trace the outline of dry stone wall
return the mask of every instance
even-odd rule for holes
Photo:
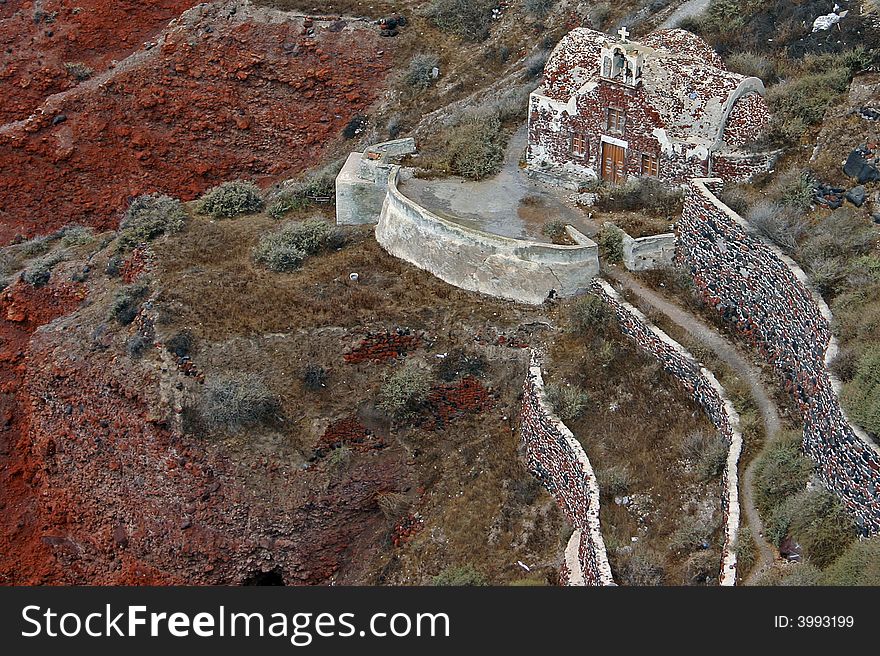
[[[720,578],[720,585],[734,585],[736,578],[736,558],[735,547],[739,528],[740,510],[738,495],[738,464],[742,449],[742,436],[739,429],[740,417],[712,372],[704,367],[682,346],[653,324],[637,309],[623,300],[605,280],[596,279],[590,290],[605,302],[613,311],[622,332],[635,341],[638,346],[660,361],[664,369],[675,377],[698,403],[728,444],[728,454],[723,476],[722,508],[724,513],[724,538]]]
[[[568,520],[575,529],[567,545],[561,579],[568,585],[615,585],[612,575],[599,525],[599,488],[590,462],[582,446],[561,420],[552,413],[546,401],[541,370],[534,355],[524,384],[521,414],[521,437],[530,471],[537,477],[556,500]]]
[[[837,348],[830,327],[831,316],[826,304],[810,287],[802,270],[779,250],[749,233],[745,221],[717,198],[723,183],[718,179],[694,179],[687,189],[682,217],[678,224],[678,262],[690,268],[697,286],[704,298],[753,343],[778,373],[798,404],[804,423],[804,450],[816,463],[819,474],[827,486],[840,497],[865,534],[880,532],[880,451],[865,434],[851,425],[840,406],[838,395],[839,384],[830,373],[828,365]]]

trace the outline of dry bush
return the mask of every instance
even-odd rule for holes
[[[449,168],[452,173],[469,179],[480,180],[498,172],[503,161],[504,151],[504,136],[501,129],[501,122],[498,116],[492,113],[469,113],[461,118],[448,132],[446,148]]]
[[[205,385],[200,411],[203,419],[210,428],[235,432],[247,427],[263,423],[276,414],[280,406],[279,398],[271,391],[261,377],[251,372],[227,372],[210,379]]]
[[[489,34],[492,12],[497,6],[496,0],[434,0],[421,12],[438,28],[468,41],[483,41]]]
[[[583,415],[590,402],[589,396],[583,389],[576,385],[561,385],[552,383],[547,385],[545,390],[547,402],[554,414],[564,421],[572,421]]]
[[[165,195],[157,194],[148,194],[139,196],[132,201],[125,214],[120,224],[118,243],[121,249],[133,248],[141,243],[150,241],[162,235],[171,234],[178,232],[183,229],[187,218],[182,203],[178,200]]]
[[[453,586],[457,587],[466,586],[484,586],[488,585],[486,577],[473,566],[469,564],[460,566],[451,566],[446,568],[433,578],[433,585],[438,586]]]
[[[377,495],[377,503],[384,516],[389,519],[394,519],[399,518],[405,515],[410,505],[410,501],[408,496],[401,492],[385,492]]]
[[[408,88],[418,91],[422,91],[427,89],[435,83],[435,78],[433,74],[433,70],[439,67],[439,57],[434,54],[423,53],[417,54],[412,57],[404,74],[404,82]]]
[[[598,246],[601,257],[609,263],[620,263],[623,259],[623,240],[624,232],[619,228],[610,224],[605,224],[598,232],[594,239]]]
[[[616,558],[617,564],[616,570],[619,584],[632,586],[659,586],[665,583],[666,574],[664,560],[661,554],[651,549],[640,545],[628,548],[624,553],[619,553]]]
[[[787,499],[776,507],[766,527],[766,533],[769,539],[778,546],[787,536],[791,536],[801,545],[804,560],[822,569],[843,553],[855,537],[855,527],[837,497],[823,489],[804,491]]]
[[[427,398],[430,388],[430,378],[426,371],[411,363],[407,363],[400,369],[388,376],[381,387],[378,407],[391,417],[398,418],[403,418],[418,412]]]

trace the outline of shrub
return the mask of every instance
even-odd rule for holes
[[[776,245],[782,250],[790,255],[796,253],[800,243],[808,233],[809,225],[799,211],[768,201],[762,201],[748,210],[746,217],[749,224],[757,233]]]
[[[724,438],[717,432],[709,433],[697,431],[689,434],[683,441],[681,448],[681,452],[684,457],[694,463],[694,467],[702,481],[721,475],[726,464],[729,446]]]
[[[576,419],[583,415],[587,408],[590,400],[588,395],[583,389],[576,385],[569,385],[563,386],[556,384],[547,384],[546,389],[546,400],[552,411],[563,421],[568,421]]]
[[[524,64],[524,74],[526,79],[531,79],[536,78],[542,75],[548,58],[550,53],[546,50],[539,50],[525,59]]]
[[[420,409],[426,400],[430,389],[430,382],[427,372],[411,364],[407,364],[386,378],[381,388],[380,393],[379,407],[388,415],[394,418],[402,418],[412,415]]]
[[[568,317],[568,323],[572,332],[583,335],[594,331],[603,332],[611,318],[611,314],[607,305],[597,296],[591,294],[577,298],[569,308]]]
[[[855,541],[824,571],[822,581],[823,585],[846,586],[880,586],[880,537],[874,537],[870,539]]]
[[[205,386],[201,412],[203,419],[210,428],[236,431],[244,427],[251,426],[264,422],[277,412],[280,405],[279,400],[266,385],[262,378],[252,373],[244,372],[228,372],[208,381]]]
[[[61,245],[65,247],[78,246],[88,244],[94,241],[94,232],[91,228],[78,225],[71,225],[61,229],[58,234],[60,238]]]
[[[305,369],[302,377],[304,386],[311,391],[316,391],[326,386],[327,372],[323,367],[313,364],[308,364]]]
[[[847,409],[855,421],[873,434],[880,434],[880,347],[872,346],[865,351],[859,359],[856,368],[855,376],[851,382],[846,385],[844,399]]]
[[[707,549],[698,551],[690,555],[685,562],[685,570],[683,584],[688,585],[706,585],[715,581],[719,576],[721,565],[721,557],[716,551]]]
[[[303,222],[291,222],[282,226],[279,230],[263,235],[252,252],[254,260],[272,271],[281,272],[291,271],[299,268],[308,256],[316,254],[327,246],[333,233],[333,229],[321,219],[310,219]]]
[[[92,69],[82,62],[65,62],[64,67],[68,74],[72,75],[77,81],[84,81],[90,78],[94,73],[93,69]]]
[[[742,527],[738,533],[735,550],[738,570],[740,574],[744,576],[751,571],[757,561],[757,549],[755,545],[752,533],[750,527]]]
[[[332,469],[339,469],[348,465],[351,461],[352,455],[352,451],[350,447],[344,444],[331,451],[327,458],[327,464]]]
[[[149,289],[147,285],[143,283],[136,283],[124,287],[116,292],[110,307],[110,315],[114,319],[121,325],[129,325],[137,315],[139,310],[141,301],[147,296]]]
[[[600,2],[593,5],[589,13],[589,18],[591,26],[598,30],[602,30],[613,12],[610,4],[606,2]]]
[[[380,509],[385,517],[391,519],[398,518],[404,515],[409,507],[410,503],[407,495],[401,492],[385,492],[377,495],[377,502]]]
[[[610,497],[626,494],[633,482],[633,477],[629,469],[624,466],[613,466],[597,471],[598,483],[601,491],[606,495]]]
[[[168,351],[178,357],[183,357],[189,355],[194,345],[194,338],[191,332],[187,330],[183,330],[174,335],[166,341],[165,346]]]
[[[566,224],[564,221],[557,219],[553,219],[546,222],[542,227],[542,234],[543,234],[555,242],[562,240],[567,235]]]
[[[259,188],[251,182],[245,181],[229,181],[214,187],[206,192],[201,198],[198,204],[198,212],[216,218],[229,218],[243,214],[261,211],[264,205]]]
[[[65,259],[61,253],[50,253],[31,262],[29,266],[25,269],[21,276],[23,281],[35,287],[40,287],[45,285],[50,281],[52,269],[59,263]]]
[[[711,519],[707,520],[701,517],[693,516],[684,516],[670,537],[669,546],[672,550],[683,553],[709,547],[710,538],[716,527],[712,524]]]
[[[404,75],[404,80],[407,86],[416,90],[425,90],[434,84],[435,78],[432,71],[439,66],[439,58],[433,54],[418,54],[413,56]]]
[[[777,178],[771,193],[779,198],[782,204],[801,211],[809,209],[813,203],[816,184],[809,172],[796,170],[790,170]]]
[[[636,210],[643,210],[656,215],[663,215],[667,216],[680,214],[683,200],[683,193],[681,189],[667,184],[656,178],[646,177],[631,177],[622,185],[615,186],[611,185],[602,187],[596,203],[599,208],[609,211]]]
[[[54,235],[48,236],[38,236],[21,243],[17,246],[21,255],[27,258],[47,253],[55,239]]]
[[[473,565],[467,564],[467,565],[448,567],[443,570],[433,578],[433,585],[438,586],[486,586],[488,583],[484,575],[476,569]]]
[[[804,560],[820,568],[827,566],[844,552],[855,536],[855,527],[837,497],[823,489],[804,491],[788,499],[774,509],[766,528],[767,537],[778,546],[789,535],[800,544]]]
[[[129,338],[126,343],[126,352],[131,359],[136,359],[142,356],[152,343],[151,339],[139,332]]]
[[[436,368],[438,377],[444,381],[449,382],[460,376],[476,376],[482,373],[486,366],[485,358],[476,353],[471,353],[458,349],[448,353],[447,357],[440,360]]]
[[[617,556],[617,567],[618,581],[624,585],[637,586],[658,586],[663,584],[666,574],[662,554],[639,545],[626,552]]]
[[[735,53],[728,58],[726,63],[729,69],[737,73],[758,78],[765,82],[774,81],[776,74],[775,63],[769,58],[765,56],[751,51]]]
[[[147,194],[135,198],[128,208],[120,224],[119,241],[120,248],[132,248],[141,243],[150,241],[162,235],[177,233],[185,226],[186,214],[181,202],[166,195],[154,194]]]
[[[812,468],[809,460],[802,456],[799,450],[800,436],[793,433],[784,436],[769,445],[756,464],[754,482],[754,488],[756,504],[764,517],[769,516],[772,510],[786,499],[803,490],[810,476]]]
[[[426,16],[437,28],[469,41],[483,41],[488,35],[493,10],[498,6],[495,0],[433,0],[424,12]]]
[[[623,240],[624,232],[616,226],[609,224],[605,224],[598,232],[595,237],[601,255],[603,259],[610,263],[620,263],[623,259]]]
[[[501,122],[497,115],[488,113],[478,113],[465,115],[450,131],[447,142],[447,148],[450,170],[455,174],[470,179],[477,180],[485,178],[498,172],[503,161],[504,152]]]
[[[801,563],[796,566],[792,572],[784,576],[779,584],[782,586],[793,586],[797,587],[808,586],[817,586],[821,584],[822,572],[816,567],[809,563]]]
[[[366,126],[368,121],[366,116],[358,114],[351,119],[343,130],[342,134],[345,139],[350,140],[362,133]]]
[[[554,7],[556,0],[524,0],[524,8],[526,12],[536,17],[541,18],[545,17]]]
[[[776,115],[776,125],[785,125],[786,122],[796,120],[806,126],[815,125],[821,121],[827,109],[848,87],[851,74],[845,67],[839,67],[790,79],[770,87],[767,93],[767,100],[771,109]],[[778,138],[778,130],[772,130]]]

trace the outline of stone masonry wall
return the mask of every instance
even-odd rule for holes
[[[638,346],[660,361],[664,369],[675,377],[704,410],[710,420],[730,446],[723,476],[722,508],[724,513],[724,538],[720,577],[720,585],[734,585],[736,578],[736,559],[735,548],[739,525],[740,506],[738,496],[738,465],[742,447],[742,436],[739,430],[739,416],[712,372],[700,365],[686,349],[653,324],[637,309],[623,300],[605,280],[595,279],[590,291],[603,300],[613,311],[622,332],[636,342]]]
[[[534,356],[524,384],[521,414],[521,437],[530,471],[537,477],[556,500],[568,520],[575,529],[566,548],[562,578],[567,585],[615,585],[612,575],[599,525],[599,489],[591,464],[581,445],[562,421],[553,414],[546,401],[541,370]]]
[[[840,497],[865,534],[880,532],[880,451],[865,434],[850,424],[839,403],[839,384],[831,375],[827,366],[837,349],[830,327],[831,315],[823,300],[812,291],[802,270],[777,249],[750,234],[744,220],[715,197],[723,186],[719,179],[697,179],[692,181],[686,194],[682,217],[677,226],[679,238],[677,260],[691,269],[695,282],[703,297],[752,342],[778,373],[798,404],[804,423],[804,452],[815,461],[823,482]]]

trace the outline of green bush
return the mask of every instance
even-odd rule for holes
[[[496,173],[500,170],[504,155],[504,138],[500,119],[496,114],[486,113],[466,114],[449,132],[447,142],[447,151],[451,173],[470,179],[480,180]]]
[[[564,221],[557,219],[553,219],[544,223],[542,227],[542,234],[543,234],[555,242],[561,241],[563,239],[567,236],[566,225]]]
[[[823,573],[822,582],[825,585],[844,586],[880,586],[880,537],[874,537],[870,539],[854,541]]]
[[[403,418],[411,415],[419,411],[427,399],[431,386],[428,372],[412,364],[407,364],[386,378],[380,390],[378,407],[389,416],[395,418]]]
[[[797,494],[803,490],[811,474],[812,468],[811,462],[800,453],[800,435],[788,434],[768,446],[756,464],[754,482],[754,488],[756,504],[763,517],[768,517],[775,507],[790,497]]]
[[[95,238],[93,230],[88,227],[77,225],[70,225],[61,229],[58,233],[62,247],[67,247],[85,245],[93,242]]]
[[[666,574],[663,555],[644,546],[638,545],[634,547],[628,547],[629,551],[617,555],[617,577],[620,584],[632,586],[658,586],[664,584]]]
[[[771,133],[778,139],[785,137],[791,141],[795,131],[792,126],[799,125],[810,126],[820,122],[829,106],[848,88],[851,72],[842,66],[789,79],[771,87],[767,93],[767,100],[771,110],[774,114],[774,122],[771,126]],[[788,130],[780,130],[780,126],[787,126]]]
[[[50,253],[32,261],[22,274],[22,280],[27,283],[35,287],[40,287],[46,285],[50,281],[52,269],[59,263],[65,259],[63,255],[59,253]]]
[[[569,328],[573,333],[584,335],[596,331],[601,334],[611,319],[611,312],[602,299],[597,296],[591,294],[578,297],[569,308],[568,315]]]
[[[738,572],[743,576],[749,573],[757,561],[757,549],[755,545],[752,533],[750,528],[746,526],[741,528],[738,534],[735,549]]]
[[[695,431],[686,436],[681,445],[681,456],[694,463],[694,468],[701,480],[707,480],[721,475],[724,470],[726,464],[729,446],[725,439],[717,432],[708,433],[701,431]]]
[[[492,13],[498,3],[494,0],[433,0],[428,6],[424,12],[426,16],[437,28],[469,41],[482,41],[488,36]]]
[[[278,397],[272,393],[263,380],[255,374],[247,372],[231,372],[222,374],[208,381],[205,385],[201,408],[202,417],[206,424],[213,429],[221,429],[237,431],[244,427],[253,426],[266,421],[277,412],[280,405]]]
[[[550,383],[545,388],[547,402],[554,414],[564,421],[574,420],[582,416],[588,407],[590,400],[589,396],[583,389],[576,385],[560,385]]]
[[[124,249],[132,248],[141,243],[150,241],[162,235],[173,234],[183,229],[186,219],[186,214],[181,202],[166,195],[154,194],[146,194],[134,199],[127,210],[120,224],[119,233],[119,246]]]
[[[803,560],[823,569],[844,552],[855,536],[855,527],[837,497],[823,489],[804,491],[788,499],[775,508],[766,527],[766,533],[769,539],[778,546],[788,535],[801,545]]]
[[[124,287],[116,292],[110,307],[110,312],[111,318],[115,319],[120,325],[129,325],[137,315],[139,311],[141,302],[145,299],[149,291],[148,286],[144,283],[135,283]]]
[[[685,553],[709,547],[711,535],[717,528],[710,519],[694,516],[684,516],[679,519],[679,524],[670,536],[669,548],[680,553]]]
[[[291,222],[282,226],[279,230],[263,235],[253,251],[253,257],[256,262],[275,272],[284,272],[298,269],[309,255],[314,255],[328,246],[334,233],[333,229],[321,219],[310,219],[303,222]]]
[[[610,497],[627,494],[634,480],[633,476],[628,468],[624,466],[613,466],[597,471],[597,481],[602,493]]]
[[[416,90],[423,90],[427,89],[434,84],[435,80],[433,73],[433,69],[439,67],[439,59],[436,55],[423,53],[413,56],[404,74],[404,81],[409,88]]]
[[[871,346],[859,358],[854,379],[845,388],[844,401],[851,417],[868,431],[876,435],[880,433],[880,346]]]
[[[802,563],[795,566],[793,571],[782,578],[780,585],[797,587],[821,585],[822,573],[818,568],[809,563]]]
[[[685,568],[684,577],[682,583],[685,585],[707,585],[716,583],[719,576],[721,564],[721,557],[717,551],[708,549],[704,549],[695,552],[690,555],[685,562]]]
[[[667,216],[680,214],[683,200],[683,193],[681,189],[663,182],[657,178],[632,176],[622,185],[609,185],[601,187],[596,203],[599,208],[608,211],[623,211],[642,210],[656,215]]]
[[[605,224],[598,232],[594,238],[598,246],[602,258],[609,263],[620,263],[623,259],[623,240],[624,232],[616,226],[609,224]]]
[[[433,578],[433,585],[438,586],[484,586],[488,585],[487,578],[472,565],[469,564],[460,566],[451,566],[446,568]]]
[[[229,181],[214,187],[206,192],[201,198],[197,206],[199,213],[208,215],[214,218],[231,218],[242,214],[258,212],[262,209],[264,205],[259,188],[251,182],[245,181]]]

